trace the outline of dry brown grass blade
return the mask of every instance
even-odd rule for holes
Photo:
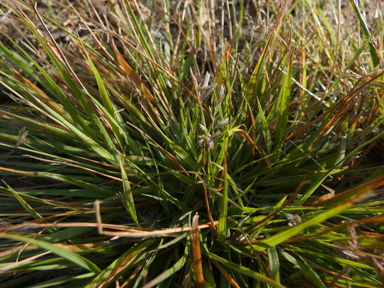
[[[16,262],[5,267],[1,269],[0,270],[0,275],[5,273],[14,268],[25,263],[27,263],[31,261],[35,260],[41,257],[51,253],[51,251],[47,251],[31,257],[25,259],[21,261],[16,261]],[[12,275],[13,274],[16,272],[12,271]],[[4,276],[6,276],[5,274]],[[24,245],[23,246],[24,248]]]
[[[369,181],[358,186],[338,194],[328,199],[326,199],[313,205],[314,206],[319,206],[324,204],[330,201],[337,199],[341,197],[345,197],[346,195],[350,195],[347,200],[337,204],[338,205],[349,202],[357,202],[368,196],[370,196],[366,194],[371,194],[373,189],[374,189],[380,186],[384,185],[384,175],[375,178]]]
[[[4,171],[17,174],[20,174],[32,176],[36,176],[36,172],[27,171],[23,171],[9,168],[4,167],[0,167],[0,171]]]
[[[87,52],[93,63],[99,70],[101,72],[108,77],[108,82],[109,82],[113,83],[113,77],[120,76],[121,79],[121,76],[117,72],[111,69],[110,68],[108,64],[104,62],[102,62],[100,58],[89,51],[87,51]],[[84,53],[83,52],[84,59],[84,63],[86,63],[86,66],[91,75],[93,75],[93,71],[89,62],[88,62],[86,57]],[[80,43],[76,42],[80,51],[82,51],[83,47]],[[95,80],[92,76],[92,82],[96,81]]]
[[[350,268],[352,268],[348,265],[344,267],[343,268],[337,275],[336,274],[333,280],[328,284],[327,288],[331,288],[335,286],[336,282],[344,276],[344,274],[349,274]],[[329,273],[328,271],[325,272]]]
[[[120,225],[113,224],[93,223],[83,222],[65,223],[61,223],[39,224],[34,224],[38,221],[30,221],[29,223],[19,224],[18,227],[42,228],[55,227],[59,228],[72,227],[80,227],[95,228],[108,229],[112,229],[120,231],[135,231],[131,233],[151,232],[164,231],[162,230],[157,230],[142,228]],[[177,234],[178,233],[191,230],[187,227],[183,228],[174,228]],[[201,225],[201,228],[206,228],[211,225]],[[49,217],[42,219],[38,220],[40,222]],[[173,232],[168,230],[164,232]],[[92,211],[91,213],[93,214],[96,212]],[[11,226],[13,227],[17,225]],[[115,235],[118,236],[120,235]]]
[[[379,139],[377,139],[373,141],[363,152],[358,159],[354,162],[353,163],[351,166],[353,168],[357,167],[361,162],[367,155],[371,150],[377,143]]]
[[[250,116],[252,123],[252,133],[253,131],[252,138],[252,143],[255,143],[256,139],[257,132],[256,131],[256,124],[254,116],[253,112],[252,114],[251,112],[249,118]],[[251,105],[249,103],[247,99],[248,98],[244,96],[246,95],[242,95],[244,100],[244,101],[248,107],[249,110],[252,111]],[[255,146],[254,144],[252,151],[252,158],[254,158],[255,154],[256,147],[255,149],[256,144]],[[268,166],[270,166],[270,162],[268,158],[266,159],[267,163],[269,162]]]
[[[207,189],[205,183],[201,177],[200,175],[196,174],[199,179],[200,180],[202,184],[204,189],[204,193],[207,210],[207,214],[210,221],[210,222],[215,239],[218,239],[218,236],[216,226],[218,224],[214,224],[219,222],[218,221],[214,221],[211,213],[210,208],[208,196]]]
[[[125,60],[120,54],[115,45],[113,39],[112,40],[112,47],[120,65],[119,66],[126,75],[127,78],[134,82],[137,87],[144,90],[146,96],[154,103],[156,103],[156,101],[148,89],[143,83],[141,79],[137,74]]]
[[[36,250],[40,249],[39,246],[35,245],[31,245],[25,246],[25,244],[19,246],[17,246],[4,251],[0,252],[0,257],[4,257],[11,254],[15,252],[26,251]]]
[[[376,217],[372,217],[361,219],[356,222],[360,223],[383,223],[384,221],[384,216],[380,216]]]
[[[159,89],[158,89],[160,97],[156,100],[148,89],[144,84],[140,77],[131,67],[125,60],[121,55],[116,47],[112,36],[112,47],[120,65],[115,62],[116,65],[119,66],[126,75],[126,78],[133,82],[137,88],[141,90],[145,97],[139,99],[140,102],[149,118],[154,119],[161,119],[160,115],[156,109],[157,108],[152,108],[156,111],[156,115],[149,115],[148,109],[148,105],[146,97],[148,97],[150,101],[158,105],[161,103],[167,114],[171,115],[172,119],[176,126],[178,125],[169,108],[170,106],[163,92],[160,84],[157,78],[154,79]],[[110,87],[107,88],[111,91]]]
[[[212,263],[215,265],[222,274],[231,285],[232,287],[236,288],[240,288],[240,287],[233,279],[225,270],[217,261],[211,258]]]
[[[374,257],[372,257],[373,262],[376,268],[383,283],[384,283],[384,268],[380,262]]]
[[[49,216],[39,219],[35,220],[31,220],[26,223],[24,223],[16,224],[0,228],[0,232],[7,231],[16,231],[20,230],[21,231],[25,229],[29,229],[29,227],[34,227],[32,226],[39,225],[38,222],[46,222],[46,221],[61,217],[65,218],[77,213],[76,211],[69,211],[67,212],[53,215]],[[28,213],[16,213],[15,216],[30,216],[30,214]],[[95,212],[91,210],[90,211],[86,211],[82,214],[92,214]],[[66,224],[62,227],[69,227],[71,226],[67,226],[71,223],[67,224]],[[74,205],[72,206],[79,204],[77,203],[73,204],[73,202],[71,205],[67,205],[69,206]],[[88,208],[82,208],[82,210],[84,209],[89,210]],[[43,224],[43,225],[47,225],[48,224]],[[80,226],[83,227],[87,227],[85,226]],[[56,220],[59,221],[61,220]]]
[[[114,90],[109,86],[106,86],[107,89],[118,99],[133,113],[137,116],[137,117],[142,119],[143,116],[138,113],[133,109],[133,105],[129,103]],[[157,115],[154,115],[150,113],[149,114],[147,102],[140,101],[140,107],[151,121],[152,123],[156,123],[155,119],[157,118]],[[147,127],[152,130],[154,133],[158,133],[157,132],[153,127],[149,126]],[[161,119],[159,118],[158,118],[159,120]]]
[[[88,226],[84,225],[84,227],[94,226],[95,227],[100,227],[101,229],[101,235],[125,237],[130,238],[144,238],[151,237],[166,236],[170,234],[178,234],[190,231],[192,229],[188,227],[180,228],[175,228],[160,230],[155,230],[148,232],[113,232],[105,231],[104,232],[103,227],[108,227],[108,225],[104,224],[103,224],[99,226],[95,225],[90,225]],[[199,229],[204,229],[211,228],[211,224],[201,224],[203,225],[199,225]],[[35,227],[41,227],[45,225],[50,225],[48,224],[36,224],[32,226]],[[82,224],[80,223],[76,223],[76,224],[69,227],[78,227],[78,224]],[[214,225],[218,225],[218,221],[214,221]],[[50,227],[54,227],[54,224],[53,226]]]
[[[136,268],[131,274],[128,278],[120,287],[120,288],[124,288],[128,286],[130,283],[136,276],[145,266],[147,261],[147,259],[144,259],[144,260],[140,262]]]
[[[200,288],[204,288],[204,280],[202,263],[202,259],[200,247],[199,230],[198,225],[198,221],[199,217],[197,213],[193,218],[192,223],[191,231],[190,231],[193,260],[193,264],[195,271],[197,279],[197,286]]]
[[[312,125],[320,120],[335,110],[339,109],[338,111],[326,125],[318,136],[313,143],[314,144],[330,127],[335,125],[334,122],[339,119],[340,115],[349,104],[360,91],[369,84],[375,81],[379,77],[384,75],[384,71],[380,72],[382,73],[378,73],[368,81],[358,87],[354,89],[338,103],[331,108],[327,111],[322,114],[309,123],[305,125],[290,135],[285,139],[285,142],[289,141],[301,134],[306,130]]]
[[[155,230],[135,227],[131,227],[120,225],[103,224],[101,218],[100,210],[100,206],[97,200],[94,205],[97,223],[74,223],[76,224],[70,227],[77,227],[78,224],[85,224],[81,226],[83,227],[97,227],[100,235],[116,236],[123,237],[128,237],[141,238],[159,236],[167,235],[172,234],[177,234],[187,232],[192,230],[192,227],[173,228],[160,230]],[[133,231],[137,232],[114,232],[104,231],[104,228],[111,228],[126,231],[128,230]],[[210,228],[211,224],[198,225],[198,229],[203,229]],[[43,227],[40,225],[51,225],[49,224],[36,224],[32,227]],[[218,225],[218,220],[213,223],[214,226]],[[60,226],[60,224],[52,224],[52,225],[58,225]],[[89,226],[86,224],[90,224]],[[50,226],[48,227],[54,227]]]
[[[245,139],[254,147],[258,149],[259,148],[255,147],[255,145],[253,141],[246,131],[245,131],[241,129],[237,129],[233,132],[236,133],[238,133],[240,135]]]
[[[186,86],[182,83],[174,76],[168,71],[160,65],[151,59],[146,55],[139,49],[138,49],[131,43],[119,35],[115,33],[111,33],[109,34],[117,38],[124,43],[131,49],[138,53],[138,55],[142,56],[149,63],[150,63],[155,66],[168,77],[173,81],[179,85],[191,96],[200,104],[202,104],[201,103],[198,97]],[[208,107],[207,110],[208,112]]]
[[[105,278],[103,282],[98,285],[97,287],[106,287],[110,285],[107,283],[111,281],[109,280],[115,277],[131,262],[144,250],[148,247],[144,247],[140,249],[135,251],[127,256],[127,257],[118,264],[116,268],[109,272],[109,275]],[[136,273],[139,272],[139,271],[136,272],[137,268],[142,267],[140,263],[136,269],[135,271]],[[130,278],[127,280],[128,281]]]
[[[266,43],[270,43],[270,42],[275,35],[276,27],[275,25],[269,35],[268,40],[266,40]],[[265,56],[270,47],[266,45],[263,50],[259,58],[259,59],[263,59]],[[247,95],[251,94],[248,91],[250,87],[248,86],[252,85],[251,81],[250,81],[247,88]],[[258,67],[256,66],[254,70],[253,72],[252,70],[252,75],[254,75],[257,71]],[[269,89],[265,89],[266,92]],[[254,91],[252,91],[252,94],[254,94]],[[256,87],[252,87],[253,89]],[[260,100],[261,102],[261,99]]]
[[[62,116],[69,122],[74,125],[74,121],[68,112],[67,112],[58,104],[43,92],[37,87],[34,84],[15,69],[12,69],[15,75],[15,78],[19,81],[27,86],[36,92],[47,105]]]
[[[273,82],[274,78],[277,76],[280,71],[279,67],[281,67],[282,63],[287,55],[288,55],[287,51],[281,58],[277,64],[276,63],[276,67],[273,72],[267,83],[266,88],[265,88],[263,93],[260,97],[259,102],[261,102],[264,98],[267,92],[270,91],[269,88]],[[253,111],[257,111],[257,106],[254,107]],[[271,106],[272,102],[270,101],[271,102],[269,106]],[[264,74],[267,76],[267,73]]]
[[[105,287],[109,286],[108,283],[111,279],[115,277],[131,262],[135,259],[137,255],[139,255],[142,251],[146,249],[146,247],[141,248],[143,249],[138,250],[133,253],[130,254],[122,261],[111,271],[109,273],[102,283],[99,284],[98,287]],[[139,267],[143,267],[145,264],[143,260],[142,263],[133,271],[137,273],[141,270],[138,270]],[[137,274],[133,273],[127,281],[130,280],[133,275]],[[128,285],[130,281],[129,281],[127,285]]]
[[[304,204],[307,206],[318,206],[324,203],[325,203],[326,200],[329,200],[333,198],[334,197],[334,193],[328,193],[324,195],[322,195],[307,203]]]

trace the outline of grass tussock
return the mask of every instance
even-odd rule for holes
[[[30,1],[5,0],[0,3],[0,97],[0,177],[3,181],[0,191],[0,287],[354,287],[382,287],[384,275],[383,210],[383,90],[384,80],[382,42],[384,29],[381,8],[367,1],[231,1],[180,1],[168,0],[146,1]]]

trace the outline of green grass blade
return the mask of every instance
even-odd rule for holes
[[[259,113],[259,116],[261,120],[263,129],[263,135],[268,155],[269,154],[271,153],[271,139],[270,132],[269,130],[267,121],[265,117],[264,112],[262,108],[258,98],[256,98],[257,102],[258,109]]]
[[[274,247],[268,248],[268,256],[272,274],[274,280],[278,283],[280,283],[280,263],[276,247],[275,245]]]
[[[107,91],[98,71],[96,67],[90,57],[88,53],[83,46],[84,52],[85,53],[90,64],[97,82],[97,83],[104,107],[105,107],[108,113],[107,116],[112,117],[114,121],[110,121],[110,123],[114,132],[114,134],[120,145],[120,147],[123,147],[123,144],[120,130],[118,126],[113,122],[117,120],[113,106]]]
[[[273,287],[282,288],[286,287],[284,285],[280,284],[273,280],[265,276],[250,269],[240,265],[227,260],[212,253],[211,254],[210,252],[209,257],[223,264],[229,268],[242,274],[257,280],[264,283],[271,285]]]
[[[123,181],[124,199],[129,211],[132,218],[137,226],[139,227],[138,219],[136,214],[135,205],[129,180],[124,167],[123,162],[119,154],[119,162],[121,169],[121,173]]]
[[[291,90],[292,66],[292,58],[288,64],[287,73],[285,77],[284,85],[279,96],[278,118],[275,135],[275,142],[277,146],[275,150],[275,154],[271,158],[276,161],[281,153],[282,145],[285,136],[287,132],[288,115],[289,109],[290,98]]]
[[[148,288],[153,287],[160,284],[161,283],[165,280],[173,275],[181,269],[183,268],[189,255],[189,249],[187,244],[185,247],[184,254],[172,267],[168,269],[152,280],[143,286],[141,287],[146,288]]]
[[[228,202],[228,170],[227,165],[226,158],[224,158],[224,189],[222,194],[221,205],[219,220],[219,224],[217,232],[218,232],[219,241],[223,244],[225,243],[227,236],[227,224]],[[227,140],[224,140],[224,145],[222,149],[225,150],[227,149]]]
[[[94,288],[98,287],[102,283],[106,284],[114,282],[126,269],[127,271],[136,259],[141,255],[151,246],[159,240],[155,239],[147,239],[147,240],[140,242],[129,249],[120,256],[112,263],[108,267],[102,271],[85,287],[88,288]],[[123,266],[123,270],[119,269]]]
[[[39,246],[40,248],[44,249],[64,258],[71,262],[72,262],[89,271],[95,273],[101,272],[100,268],[93,263],[87,259],[69,250],[53,244],[39,240],[31,238],[24,237],[19,235],[13,235],[5,233],[0,233],[0,237],[17,241],[21,241],[27,243]]]
[[[282,251],[281,254],[290,262],[297,267],[307,275],[313,282],[316,286],[317,287],[321,288],[325,288],[327,287],[315,271],[305,264],[289,254],[288,252]]]
[[[278,233],[267,239],[258,242],[252,245],[253,249],[257,251],[262,251],[268,248],[273,247],[280,244],[296,235],[305,229],[312,226],[322,222],[341,213],[347,209],[352,206],[352,203],[347,203],[334,208],[332,208],[296,226],[290,228],[282,232]]]
[[[359,20],[360,26],[362,30],[365,39],[370,38],[371,34],[369,30],[368,25],[361,12],[359,8],[359,3],[355,0],[350,0],[350,2],[354,11],[356,15]],[[372,70],[377,66],[379,65],[380,61],[376,49],[370,41],[368,44],[371,56],[372,66]]]

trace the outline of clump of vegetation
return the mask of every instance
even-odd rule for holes
[[[383,157],[383,60],[381,50],[384,30],[381,10],[366,3],[335,1],[182,1],[168,0],[146,1],[21,1],[5,0],[0,5],[0,82],[1,86],[0,127],[1,178],[0,287],[235,287],[382,287],[384,275],[383,260]]]

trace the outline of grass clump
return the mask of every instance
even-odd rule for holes
[[[383,283],[383,245],[382,239],[384,166],[382,162],[383,133],[383,78],[381,45],[383,30],[381,14],[366,3],[352,2],[345,7],[341,3],[309,1],[181,1],[165,0],[143,3],[136,1],[48,1],[40,3],[8,0],[1,4],[0,75],[4,102],[0,108],[1,179],[0,282],[3,287],[240,287],[381,287]]]

